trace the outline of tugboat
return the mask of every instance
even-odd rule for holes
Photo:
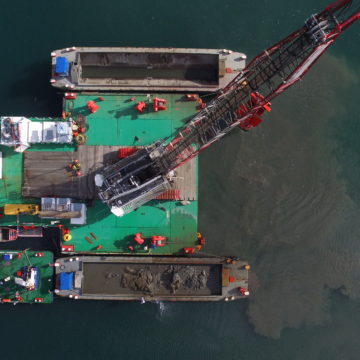
[[[5,251],[0,251],[0,303],[53,303],[53,278],[54,274],[53,259],[53,253],[48,251],[40,252],[26,250],[22,251],[7,250]]]

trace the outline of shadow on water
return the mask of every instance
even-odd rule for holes
[[[5,242],[1,242],[0,246],[2,250],[8,250],[13,249],[22,250],[29,249],[37,251],[45,251],[43,250],[52,251],[57,256],[61,256],[60,242],[59,244],[60,234],[59,228],[51,227],[43,227],[43,237],[21,237],[14,241]]]
[[[52,116],[57,116],[61,113],[62,101],[62,96],[53,88],[51,86],[49,81],[51,76],[51,66],[48,59],[43,61],[33,64],[22,70],[18,75],[18,79],[13,82],[9,90],[10,97],[17,99],[21,103],[27,103],[26,109],[26,114],[21,114],[27,116],[45,117]]]

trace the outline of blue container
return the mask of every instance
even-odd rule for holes
[[[59,75],[62,76],[67,76],[69,73],[69,62],[67,58],[63,57],[57,57],[56,60],[55,72]]]
[[[67,273],[61,273],[60,276],[60,282],[59,286],[60,290],[72,290],[73,288],[74,277],[74,273],[73,272],[69,272]]]

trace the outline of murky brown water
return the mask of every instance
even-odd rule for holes
[[[250,258],[253,264],[253,291],[248,310],[249,319],[258,333],[272,337],[279,337],[283,328],[322,323],[328,317],[327,300],[328,288],[335,289],[341,288],[344,293],[355,296],[359,294],[360,287],[353,275],[360,272],[359,247],[360,228],[356,221],[352,222],[360,213],[358,207],[348,195],[345,181],[341,175],[342,166],[334,155],[338,145],[332,131],[342,122],[346,122],[346,95],[359,79],[358,74],[351,70],[343,60],[332,56],[327,56],[320,61],[318,67],[298,86],[273,103],[273,110],[262,126],[249,134],[237,133],[224,140],[225,144],[218,144],[201,157],[201,221],[204,232],[209,234],[211,250],[215,252],[226,253],[235,251],[240,255]],[[217,165],[212,162],[214,157],[218,158]],[[211,188],[216,190],[208,197]]]

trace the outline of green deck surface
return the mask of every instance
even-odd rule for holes
[[[35,257],[36,251],[26,251],[26,256],[24,252],[11,250],[4,251],[0,251],[0,300],[9,299],[16,302],[16,293],[22,298],[21,302],[28,303],[33,303],[36,298],[41,298],[43,303],[52,303],[53,299],[53,282],[54,268],[48,265],[54,262],[53,254],[50,252],[43,252],[44,256],[42,257]],[[38,288],[30,291],[18,285],[14,282],[14,278],[17,276],[17,272],[22,270],[23,267],[31,265],[38,267],[39,275]],[[4,254],[13,254],[13,258],[8,261],[3,260]],[[7,282],[3,280],[11,277]],[[18,259],[18,254],[23,255]]]
[[[148,239],[154,235],[167,236],[166,246],[147,250],[135,246],[135,252],[163,255],[181,253],[184,247],[192,247],[197,244],[197,217],[198,205],[197,201],[192,201],[190,205],[182,206],[179,201],[161,201],[155,200],[143,206],[134,212],[119,218],[112,214],[107,206],[96,200],[87,208],[87,224],[83,226],[69,226],[69,219],[60,222],[71,229],[72,240],[63,244],[74,246],[75,253],[129,253],[128,245],[134,245],[133,237],[139,231]],[[161,138],[171,139],[187,120],[197,112],[197,103],[186,101],[185,96],[181,94],[152,94],[152,97],[166,98],[168,110],[164,111],[154,112],[150,103],[144,113],[138,113],[134,108],[137,101],[147,101],[146,94],[102,94],[104,101],[99,101],[99,95],[78,94],[77,100],[66,100],[64,104],[64,111],[71,112],[71,117],[75,118],[78,113],[86,116],[88,124],[87,139],[87,145],[104,145],[137,146],[148,145]],[[23,154],[16,153],[11,147],[0,146],[3,153],[3,177],[0,181],[0,206],[9,203],[40,203],[40,199],[22,198],[21,189],[23,178]],[[51,220],[44,219],[34,216],[0,216],[0,225],[32,224],[39,225],[49,225]],[[28,151],[76,151],[76,145],[56,145],[38,144],[30,147]],[[101,108],[92,115],[87,108],[86,103],[91,100],[97,101]],[[52,121],[52,118],[29,118],[35,121]],[[91,236],[90,232],[97,236],[97,241]],[[136,101],[130,101],[130,97],[135,97]],[[85,237],[89,238],[93,243],[89,243]],[[95,250],[100,244],[102,249]]]
[[[15,203],[21,200],[22,175],[23,171],[23,155],[18,153],[14,152],[13,148],[9,147],[1,146],[1,150],[3,159],[3,175],[1,180],[0,178],[0,197],[1,205],[8,203]]]
[[[71,112],[74,118],[78,113],[87,116],[89,128],[86,134],[88,138],[87,145],[121,145],[126,146],[135,145],[139,146],[148,145],[161,138],[173,137],[179,129],[183,127],[184,123],[197,112],[197,102],[188,102],[183,94],[152,94],[151,99],[157,97],[167,100],[167,110],[155,112],[151,104],[147,103],[147,99],[146,94],[103,94],[104,101],[99,101],[99,96],[95,95],[79,95],[76,100],[67,100],[65,104],[65,111]],[[86,105],[88,101],[95,101],[101,107],[96,113],[91,114]],[[143,113],[139,113],[134,107],[138,101],[143,101],[148,104]],[[136,98],[136,101],[131,101],[132,96]],[[135,141],[135,136],[139,139]]]
[[[197,201],[185,206],[178,205],[173,201],[154,201],[121,218],[115,216],[109,213],[108,208],[103,205],[100,201],[96,201],[94,208],[88,212],[88,221],[86,226],[74,227],[71,230],[72,240],[65,243],[74,245],[76,252],[104,252],[102,251],[129,253],[128,245],[134,245],[134,235],[138,232],[142,232],[144,238],[150,239],[151,236],[158,235],[166,236],[167,240],[166,246],[153,249],[149,247],[148,251],[144,250],[142,246],[135,247],[135,252],[146,254],[171,254],[179,252],[183,247],[192,246],[196,243],[197,219]],[[84,237],[88,237],[93,243],[91,245]],[[96,247],[102,245],[102,250],[96,251]],[[90,234],[91,231],[98,239],[94,239]]]

